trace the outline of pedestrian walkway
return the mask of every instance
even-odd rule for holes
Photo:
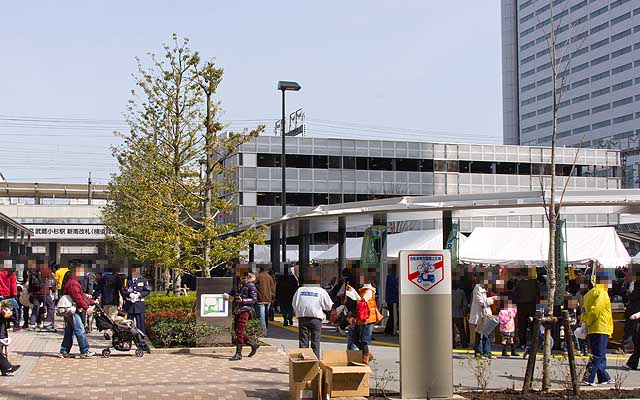
[[[10,361],[23,366],[12,377],[0,377],[0,400],[17,399],[130,399],[288,399],[288,367],[286,355],[281,352],[259,352],[255,357],[236,362],[227,361],[230,354],[146,354],[141,358],[135,357],[133,352],[112,352],[111,358],[101,358],[100,353],[107,343],[98,332],[89,335],[91,350],[98,354],[94,359],[61,359],[57,357],[63,333],[43,333],[23,331],[11,334]],[[78,354],[78,349],[75,345],[71,352]]]

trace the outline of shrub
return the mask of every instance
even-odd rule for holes
[[[173,310],[168,310],[152,312],[147,312],[145,315],[145,325],[148,327],[152,327],[156,321],[165,319],[181,321],[186,321],[191,319],[195,319],[195,315],[191,311],[190,309],[175,309]]]
[[[212,326],[196,324],[195,319],[189,320],[159,319],[155,323],[150,331],[150,339],[156,347],[185,347],[208,346],[219,344],[219,337],[228,333],[228,329],[224,327]]]
[[[154,292],[145,298],[146,308],[147,306],[147,312],[153,312],[173,310],[181,309],[192,310],[194,307],[196,300],[196,294],[192,293],[188,296],[180,296],[166,295],[160,292]]]

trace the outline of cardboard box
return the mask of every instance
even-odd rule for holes
[[[371,370],[367,365],[363,363],[363,355],[361,351],[343,351],[327,350],[323,352],[321,364],[323,377],[323,389],[326,396],[331,398],[336,397],[348,397],[369,396],[369,382]]]
[[[288,352],[289,364],[289,374],[290,392],[292,400],[321,400],[322,371],[320,367],[318,359],[311,349],[295,349]]]

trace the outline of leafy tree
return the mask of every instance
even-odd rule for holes
[[[237,151],[239,146],[257,136],[264,130],[264,125],[250,131],[221,134],[224,127],[216,118],[220,105],[212,100],[224,72],[212,62],[202,63],[199,53],[188,48],[188,39],[180,41],[174,33],[172,46],[165,45],[162,59],[150,53],[151,66],[145,67],[138,58],[138,73],[135,77],[137,90],[133,90],[126,114],[130,133],[122,135],[125,143],[113,150],[121,170],[110,181],[111,200],[104,210],[104,222],[110,232],[109,239],[127,254],[135,259],[175,270],[175,278],[182,272],[202,271],[204,276],[209,276],[213,268],[235,258],[253,242],[259,243],[264,239],[261,231],[249,230],[236,236],[220,237],[237,227],[235,223],[216,223],[216,216],[230,214],[236,206],[235,168],[227,162]],[[205,182],[198,176],[199,160],[204,157],[207,161]],[[179,287],[179,281],[174,281],[174,291]]]

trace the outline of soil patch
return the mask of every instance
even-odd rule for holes
[[[581,390],[578,396],[574,396],[572,392],[563,390],[557,391],[553,391],[546,393],[535,391],[525,394],[519,391],[512,390],[496,391],[488,391],[484,393],[476,392],[461,392],[456,394],[471,400],[537,400],[541,399],[548,400],[581,399],[618,399],[625,398],[629,399],[633,398],[637,399],[640,398],[640,389],[626,389],[616,390],[612,388],[610,389],[589,389]]]

